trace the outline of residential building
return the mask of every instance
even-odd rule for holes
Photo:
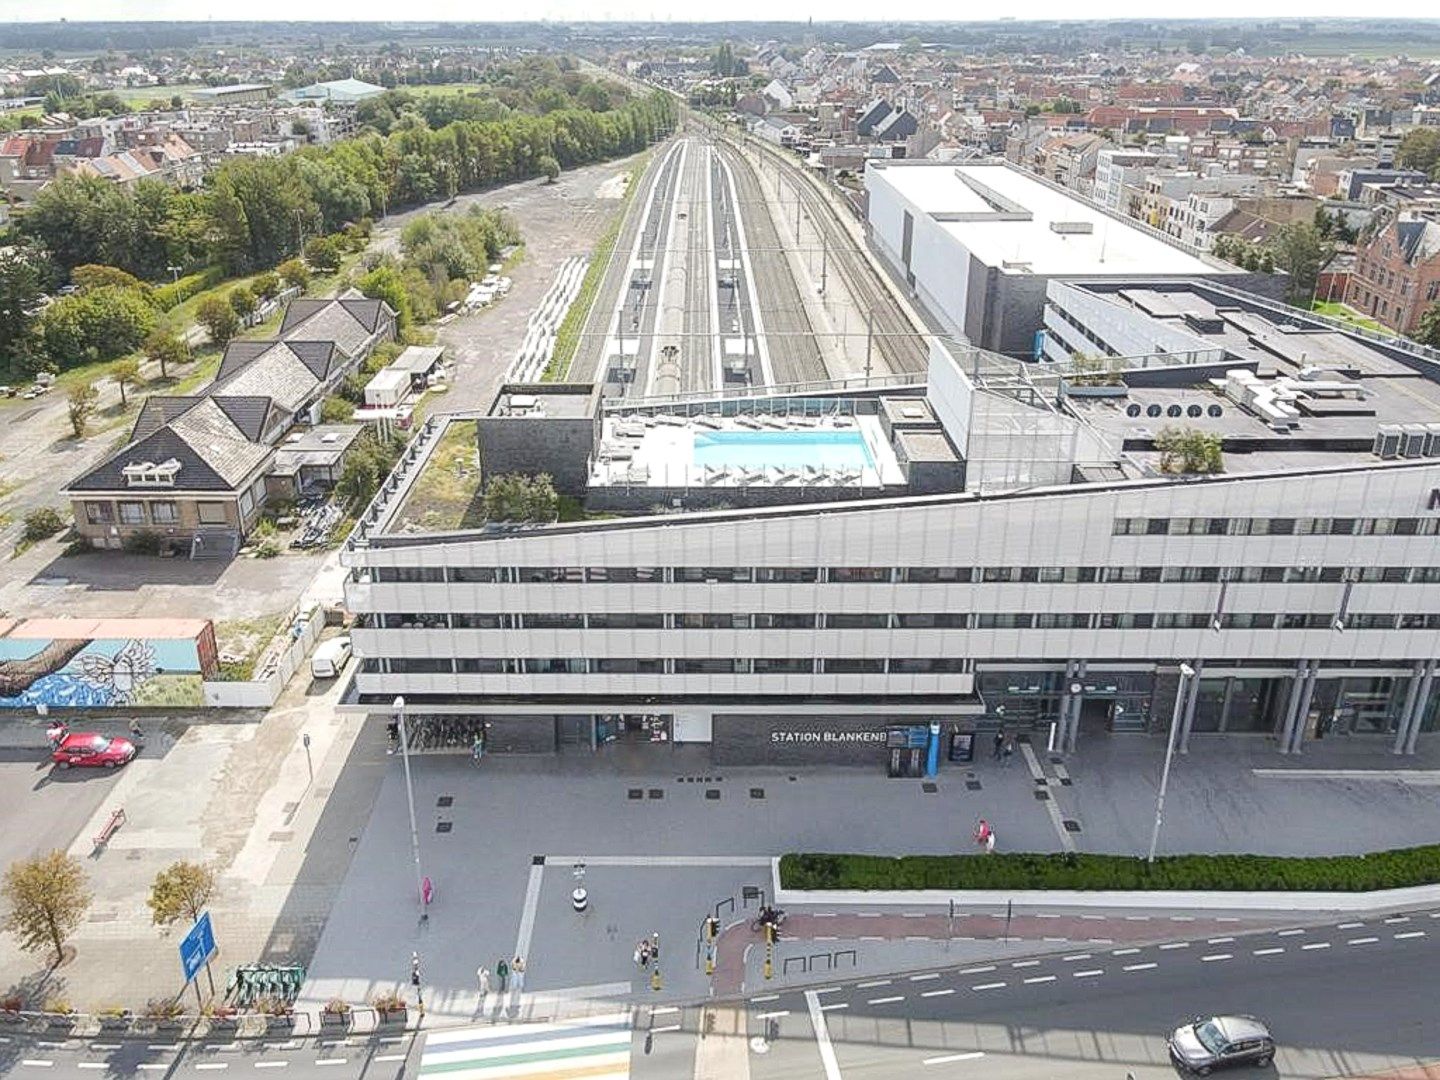
[[[384,87],[351,78],[317,83],[287,91],[281,95],[285,100],[299,104],[305,103],[328,102],[340,105],[351,105],[385,93]]]
[[[1143,190],[1145,178],[1149,171],[1159,167],[1165,159],[1159,152],[1111,147],[1102,147],[1096,154],[1092,199],[1104,207],[1115,212],[1130,215],[1130,199]]]
[[[1417,328],[1421,315],[1440,298],[1440,218],[1402,211],[1367,243],[1359,247],[1346,298],[1347,303],[1400,333],[1411,333]]]

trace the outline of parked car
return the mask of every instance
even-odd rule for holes
[[[1265,1024],[1252,1016],[1214,1016],[1209,1018],[1199,1017],[1178,1027],[1169,1035],[1168,1046],[1171,1057],[1182,1069],[1201,1075],[1208,1075],[1214,1068],[1240,1064],[1249,1064],[1259,1067],[1268,1066],[1274,1057],[1275,1043]]]
[[[52,761],[62,769],[77,767],[97,767],[114,768],[127,763],[135,757],[137,750],[136,745],[127,738],[106,736],[96,733],[77,733],[65,735],[52,752]]]

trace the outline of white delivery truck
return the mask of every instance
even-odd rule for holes
[[[312,677],[318,679],[329,679],[338,676],[351,655],[351,642],[349,637],[336,637],[322,642],[317,646],[312,657],[311,665]]]

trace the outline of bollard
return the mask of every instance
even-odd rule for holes
[[[588,908],[588,893],[586,889],[582,887],[578,887],[571,892],[572,909],[578,914],[584,914]]]
[[[766,947],[764,966],[764,977],[767,981],[773,977],[773,959],[775,936],[774,924],[768,923],[765,925]]]
[[[662,988],[662,982],[660,970],[657,962],[651,976],[650,984],[652,991],[659,992]]]
[[[713,976],[715,969],[715,949],[713,944],[709,944],[706,949],[705,972],[707,976]]]

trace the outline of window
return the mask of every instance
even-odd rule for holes
[[[827,673],[850,674],[883,674],[885,670],[885,663],[883,659],[859,658],[829,658],[823,660],[823,670]]]
[[[753,662],[753,671],[757,674],[812,674],[815,669],[815,661],[810,658],[755,658]]]
[[[1162,518],[1147,519],[1145,531],[1146,535],[1164,535],[1168,533],[1169,529],[1169,520]]]
[[[752,569],[747,567],[678,567],[674,569],[674,581],[690,583],[740,583],[752,581]]]
[[[814,629],[817,624],[817,615],[810,613],[761,613],[753,616],[753,624],[756,629]]]
[[[383,574],[376,580],[398,583],[438,583],[444,581],[444,569],[440,567],[393,567],[383,568]]]
[[[679,613],[674,616],[674,626],[678,629],[750,629],[750,616],[742,614],[714,613]]]
[[[897,626],[903,629],[966,629],[968,625],[968,615],[961,613],[902,613],[897,616]]]
[[[1222,629],[1273,629],[1276,621],[1276,615],[1268,613],[1227,613],[1221,616],[1221,623]]]
[[[885,567],[831,567],[828,571],[828,581],[836,583],[885,583],[892,580],[892,569]]]
[[[459,566],[450,568],[450,581],[457,583],[496,583],[499,579],[498,568],[490,567],[473,567]]]
[[[172,501],[164,501],[160,502],[151,502],[150,507],[152,521],[156,524],[174,525],[178,523],[178,508],[176,503]]]
[[[441,673],[450,673],[452,669],[452,661],[448,658],[393,658],[388,661],[391,673],[413,673],[418,674]]]
[[[593,672],[603,674],[664,674],[664,661],[660,659],[623,657],[591,660]]]
[[[1209,627],[1211,616],[1202,613],[1162,612],[1155,614],[1154,626],[1159,629],[1200,629]]]
[[[381,617],[383,627],[387,629],[443,629],[448,627],[448,615],[441,613],[383,613]]]
[[[496,658],[471,658],[461,657],[455,659],[456,671],[460,673],[474,673],[495,674],[502,673],[504,669],[503,660]]]
[[[1089,627],[1089,613],[1055,613],[1041,613],[1036,616],[1035,626],[1039,629],[1084,629]]]
[[[662,629],[664,625],[664,616],[659,613],[593,613],[588,616],[588,624],[591,629]]]
[[[1395,628],[1397,616],[1393,614],[1376,614],[1360,613],[1348,615],[1344,622],[1347,627],[1358,630],[1386,630]]]
[[[1331,624],[1332,616],[1325,613],[1287,613],[1281,616],[1281,629],[1328,629]]]
[[[454,613],[452,617],[452,626],[457,629],[498,629],[505,628],[507,617],[496,613]]]
[[[1030,613],[979,613],[977,617],[977,626],[982,629],[1030,629],[1033,625],[1034,615]]]
[[[755,569],[755,581],[762,583],[812,583],[819,581],[819,572],[817,568],[811,567],[790,567],[762,568]]]
[[[683,658],[674,660],[676,674],[741,674],[748,673],[749,663],[748,659],[730,658]]]
[[[901,569],[901,581],[917,583],[971,582],[971,570],[968,566],[964,568],[946,567],[913,567]]]
[[[91,524],[108,524],[113,522],[114,518],[112,503],[103,502],[86,501],[85,506],[87,521]]]
[[[892,658],[889,662],[889,670],[891,674],[923,674],[962,673],[965,669],[965,660],[958,658]]]
[[[1020,580],[1020,568],[1012,567],[984,567],[981,573],[981,581],[985,583],[998,583],[1015,582]]]
[[[584,674],[586,669],[586,662],[583,658],[569,657],[560,658],[527,658],[521,661],[523,674]]]
[[[660,567],[591,567],[586,570],[587,581],[594,582],[626,583],[649,582],[664,582],[664,570]]]
[[[142,525],[146,523],[145,507],[143,503],[122,501],[117,504],[120,523],[128,525]]]
[[[577,567],[518,567],[517,572],[517,581],[531,583],[581,582],[585,580],[585,570]]]
[[[535,613],[522,616],[522,628],[527,629],[583,629],[583,615],[576,613]]]
[[[1116,518],[1113,524],[1112,535],[1138,535],[1144,533],[1145,518]]]
[[[1154,624],[1154,615],[1150,613],[1100,613],[1097,624],[1099,629],[1150,629]]]
[[[843,613],[825,615],[825,625],[827,629],[880,629],[887,628],[889,624],[889,616],[885,614],[862,614]]]

